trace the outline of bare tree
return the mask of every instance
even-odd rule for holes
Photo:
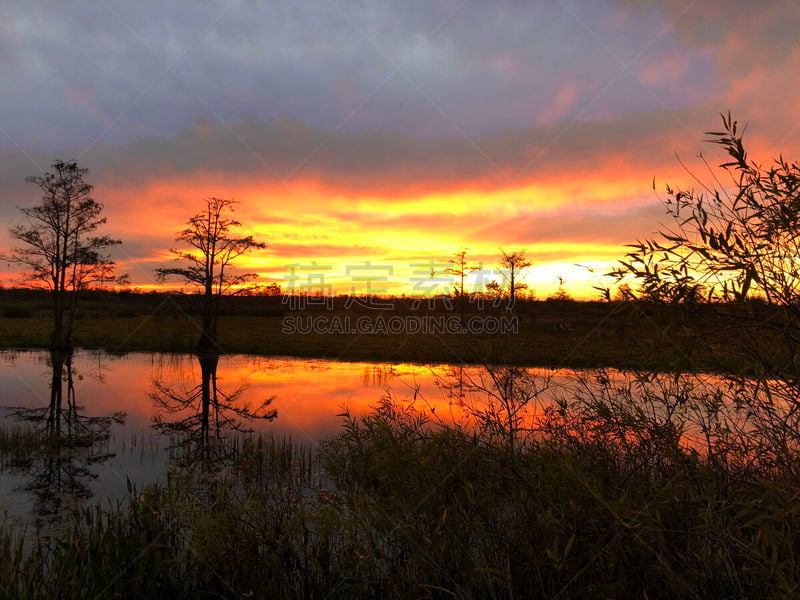
[[[466,259],[467,249],[465,248],[458,252],[448,261],[452,266],[444,270],[448,274],[454,276],[459,280],[455,287],[455,292],[459,299],[460,317],[462,326],[465,320],[464,313],[464,296],[465,298],[464,285],[465,277],[470,273],[480,268],[476,266],[469,266]]]
[[[14,445],[4,467],[28,480],[23,489],[33,493],[33,508],[38,518],[49,524],[55,524],[71,512],[70,505],[94,496],[89,482],[99,476],[91,468],[113,458],[115,453],[108,448],[112,425],[125,423],[126,415],[123,411],[104,416],[87,414],[76,400],[75,375],[71,352],[50,350],[51,382],[50,404],[43,407],[18,406],[8,407],[8,417],[16,420],[27,434],[28,443]]]
[[[449,393],[457,405],[476,421],[478,428],[492,439],[498,441],[510,451],[514,451],[534,433],[540,397],[551,387],[551,374],[540,374],[533,370],[505,364],[484,363],[483,366],[472,367],[454,366],[443,376],[437,378],[437,386]]]
[[[177,276],[198,287],[202,297],[202,330],[198,348],[200,352],[214,351],[218,350],[217,327],[220,303],[224,296],[240,293],[249,288],[245,284],[257,276],[253,273],[242,273],[234,271],[234,261],[251,250],[265,248],[266,244],[255,240],[252,235],[239,236],[233,231],[241,226],[241,222],[229,217],[238,201],[212,197],[207,199],[205,209],[188,219],[188,227],[176,234],[176,240],[188,246],[189,250],[171,249],[177,260],[185,262],[184,266],[156,269],[159,281],[171,276]]]
[[[95,236],[95,231],[107,221],[101,214],[103,206],[91,197],[93,186],[87,183],[84,178],[89,169],[79,167],[74,160],[65,162],[58,159],[44,175],[27,177],[26,181],[34,184],[41,190],[41,204],[19,210],[30,219],[30,224],[14,226],[10,231],[10,236],[24,244],[12,249],[11,255],[4,258],[10,262],[22,265],[25,269],[22,281],[34,285],[44,285],[52,291],[54,310],[54,323],[51,348],[55,350],[69,350],[72,346],[72,332],[80,292],[98,281],[114,281],[114,263],[105,252],[109,248],[122,242],[107,236]]]
[[[531,266],[532,262],[526,257],[526,250],[524,249],[507,252],[501,249],[500,262],[501,268],[505,270],[504,277],[507,278],[508,284],[509,310],[514,307],[517,292],[528,288],[527,284],[520,283],[519,279],[523,270]]]

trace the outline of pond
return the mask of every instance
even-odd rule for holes
[[[60,359],[47,351],[0,351],[0,513],[9,522],[28,523],[31,515],[54,516],[91,502],[112,503],[123,500],[132,484],[137,489],[163,479],[171,462],[196,458],[186,448],[210,448],[215,438],[226,443],[241,443],[242,436],[263,432],[313,446],[341,430],[344,411],[356,417],[365,414],[388,394],[403,407],[425,412],[432,420],[464,422],[480,414],[484,424],[508,414],[498,388],[523,399],[525,423],[536,423],[544,408],[557,399],[585,397],[609,403],[647,401],[652,418],[659,421],[666,405],[670,416],[689,409],[682,397],[718,387],[719,379],[705,376],[694,382],[669,376],[637,380],[633,374],[616,371],[583,371],[509,368],[493,372],[484,368],[437,365],[364,363],[239,355],[217,357],[211,366],[193,355],[134,353],[119,356],[97,351],[76,351],[65,369],[54,368]],[[693,445],[703,445],[698,432],[684,427],[682,435]],[[67,390],[57,400],[62,409],[55,412],[53,390]],[[220,409],[208,411],[209,400]]]
[[[42,454],[41,444],[26,446],[25,432],[55,426],[48,415],[53,385],[53,359],[48,351],[10,350],[0,352],[0,428],[4,437],[0,461],[0,512],[7,520],[24,519],[32,510],[41,514],[58,513],[67,503],[84,504],[88,501],[115,502],[126,496],[130,481],[138,490],[164,476],[170,457],[175,455],[176,436],[187,434],[201,419],[203,369],[197,356],[141,353],[118,356],[98,351],[76,351],[71,358],[70,377],[59,377],[55,387],[66,386],[63,416],[59,413],[58,455],[55,461],[51,446]],[[212,388],[237,411],[223,416],[230,429],[249,429],[314,445],[339,431],[344,410],[355,416],[363,415],[386,394],[440,419],[459,419],[461,412],[448,386],[441,384],[455,369],[446,365],[382,364],[234,355],[219,357]],[[275,419],[244,419],[241,409],[257,410],[266,399],[269,403],[261,412],[277,411]],[[52,488],[69,491],[53,507]],[[210,418],[218,424],[219,415]]]

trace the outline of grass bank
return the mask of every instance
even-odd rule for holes
[[[467,305],[466,322],[478,326],[465,333],[453,331],[452,326],[461,327],[457,309],[450,310],[439,300],[433,307],[417,306],[413,299],[392,299],[392,310],[371,310],[362,306],[346,306],[346,299],[336,299],[330,310],[315,306],[293,311],[281,298],[267,297],[230,298],[221,315],[219,336],[222,352],[364,361],[440,363],[513,363],[522,366],[650,368],[668,370],[677,364],[699,370],[719,369],[721,364],[736,368],[724,352],[715,357],[713,344],[697,343],[718,320],[714,317],[698,325],[676,328],[653,307],[640,306],[635,309],[618,303],[559,301],[518,301],[513,312]],[[83,300],[75,327],[76,346],[101,349],[114,353],[137,351],[170,352],[192,352],[200,333],[197,298],[193,296],[92,292]],[[27,290],[0,290],[0,347],[39,348],[48,346],[51,327],[51,308],[46,293]],[[513,325],[513,332],[492,330],[496,324]],[[367,326],[363,332],[351,332],[365,322]],[[723,339],[716,346],[725,348]]]

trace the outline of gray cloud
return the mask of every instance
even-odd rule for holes
[[[83,158],[96,177],[109,184],[123,184],[157,178],[215,173],[250,176],[253,181],[291,182],[309,178],[324,181],[327,186],[386,195],[447,189],[465,185],[489,187],[602,169],[609,158],[631,167],[646,166],[645,177],[653,176],[655,166],[673,160],[674,151],[696,149],[702,131],[717,122],[712,109],[685,111],[631,115],[619,119],[576,123],[566,130],[558,127],[541,127],[473,138],[421,138],[395,131],[331,132],[288,119],[266,122],[250,118],[233,126],[201,120],[170,138],[148,138],[117,146],[98,145]],[[27,164],[17,151],[9,150],[2,154],[14,157],[15,165]],[[681,123],[696,124],[695,135],[682,129]]]
[[[200,116],[236,123],[249,115],[264,121],[290,117],[323,129],[389,129],[427,137],[480,136],[504,130],[567,122],[576,117],[616,117],[631,111],[651,111],[666,105],[673,109],[691,105],[714,80],[714,63],[705,55],[688,56],[684,70],[664,73],[645,90],[636,78],[637,69],[657,65],[682,52],[679,40],[669,31],[629,73],[621,62],[630,61],[664,25],[656,8],[619,23],[607,18],[614,6],[601,3],[591,6],[517,2],[465,3],[448,0],[402,3],[366,3],[354,0],[341,1],[200,3],[125,2],[10,2],[6,5],[0,78],[3,82],[4,110],[0,125],[19,145],[52,150],[90,144],[95,138],[115,145],[137,137],[169,135],[190,126]]]

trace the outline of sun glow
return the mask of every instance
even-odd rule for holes
[[[431,180],[403,187],[395,181],[383,191],[375,175],[366,183],[321,180],[301,174],[283,181],[263,171],[256,175],[206,173],[149,177],[142,181],[122,185],[98,183],[95,194],[104,201],[108,233],[125,241],[114,256],[120,270],[130,274],[132,286],[141,289],[183,289],[175,282],[156,283],[154,269],[174,265],[175,237],[208,196],[237,199],[233,217],[242,223],[237,232],[267,243],[267,247],[238,258],[235,267],[241,272],[257,274],[256,284],[278,283],[285,291],[315,283],[331,293],[370,293],[408,295],[451,293],[453,281],[444,274],[455,253],[466,248],[468,262],[483,274],[469,278],[470,291],[484,291],[484,284],[501,278],[498,268],[500,249],[525,249],[534,264],[523,274],[539,298],[552,294],[562,282],[576,298],[594,299],[601,272],[624,254],[624,244],[635,240],[630,225],[625,225],[626,212],[656,202],[639,175],[615,163],[613,174],[600,165],[583,173],[557,171],[525,180],[526,173],[505,173],[488,178],[460,182]],[[433,270],[433,283],[422,281]],[[150,224],[144,234],[141,223]],[[2,277],[11,284],[13,276]]]

